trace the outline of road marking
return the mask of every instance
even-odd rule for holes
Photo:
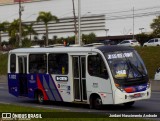
[[[155,92],[157,91],[153,91],[150,93],[160,93],[159,91]]]
[[[0,102],[0,104],[12,104],[10,103],[4,102]]]
[[[69,110],[71,109],[61,108],[50,107],[42,106],[34,106],[40,108],[52,109],[65,110]]]

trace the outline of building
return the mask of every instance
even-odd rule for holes
[[[81,15],[82,17],[86,16],[90,16],[105,15],[105,28],[99,32],[98,31],[97,36],[101,36],[130,35],[137,34],[141,32],[140,28],[145,28],[141,31],[145,32],[149,32],[152,31],[150,27],[150,24],[155,17],[159,15],[160,11],[160,0],[128,0],[119,0],[121,1],[113,0],[81,0]],[[22,6],[24,7],[24,11],[22,13],[22,21],[25,22],[31,21],[35,21],[37,16],[38,16],[39,11],[49,11],[54,15],[55,15],[59,18],[69,18],[73,17],[73,7],[72,0],[39,0],[40,2],[27,3],[23,3]],[[0,17],[0,22],[6,20],[11,22],[12,21],[18,18],[18,4],[13,4],[11,5],[1,6],[0,9],[1,19]],[[75,2],[75,9],[76,17],[78,14],[78,0],[74,0]],[[63,34],[63,36],[68,36],[65,34]],[[37,0],[31,0],[34,1],[39,1]],[[108,30],[107,32],[104,30]]]

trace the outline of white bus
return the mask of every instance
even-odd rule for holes
[[[46,100],[69,102],[84,103],[89,104],[91,108],[99,108],[103,105],[108,104],[124,104],[125,106],[129,106],[133,105],[135,101],[146,99],[149,99],[151,95],[151,91],[150,84],[145,66],[142,60],[138,54],[134,49],[130,47],[112,46],[106,46],[90,47],[84,46],[86,47],[65,47],[43,48],[23,48],[11,50],[9,53],[8,62],[8,77],[9,93],[17,97],[22,96],[36,99],[39,103],[43,103]]]

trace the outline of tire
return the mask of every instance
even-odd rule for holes
[[[38,103],[43,104],[44,104],[44,96],[42,92],[38,92],[37,97],[37,99]]]
[[[98,96],[94,98],[93,103],[93,108],[99,110],[102,108],[102,101],[100,97]]]
[[[136,102],[134,101],[125,103],[124,104],[125,107],[129,107],[134,106],[132,105]]]

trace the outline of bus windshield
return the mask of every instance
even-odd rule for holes
[[[142,60],[138,54],[135,50],[131,51],[132,50],[128,51],[119,51],[115,52],[105,53],[105,56],[108,61],[108,63],[110,67],[114,78],[119,79],[129,79],[142,78],[147,75],[147,71]]]

